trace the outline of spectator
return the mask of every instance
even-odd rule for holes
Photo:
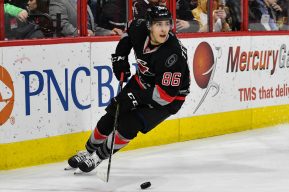
[[[20,21],[25,22],[28,16],[28,12],[25,10],[21,8],[15,6],[8,3],[4,3],[4,12],[9,15],[15,17],[17,17]]]
[[[40,29],[44,35],[44,36],[49,37],[53,37],[54,33],[55,33],[55,29],[53,26],[52,18],[50,17],[48,13],[49,11],[49,0],[28,0],[27,7],[29,14],[29,18],[27,19],[31,21],[30,22],[34,23],[40,27]]]
[[[49,6],[49,13],[51,17],[55,22],[54,23],[54,27],[56,27],[57,18],[57,14],[61,14],[61,27],[60,36],[78,36],[77,21],[77,5],[75,1],[71,0],[51,0]],[[88,33],[88,34],[92,34],[92,33],[91,29]]]
[[[42,38],[45,36],[44,35],[37,24],[29,17],[26,17],[26,13],[28,13],[26,10],[19,8],[16,7],[9,4],[8,3],[8,7],[6,3],[6,9],[7,13],[9,13],[12,15],[5,15],[5,30],[6,38],[9,39],[27,39]],[[14,15],[10,12],[13,8],[15,12],[15,14],[21,10],[22,13],[24,13],[25,18],[20,19],[22,18],[16,17],[18,18],[12,17]],[[35,1],[37,0],[32,0]]]
[[[198,0],[191,0],[189,1],[190,5],[190,9],[192,10],[198,6]]]
[[[193,15],[196,21],[197,20],[198,22],[200,27],[199,32],[207,32],[208,30],[208,23],[207,6],[207,0],[198,0],[198,6],[194,9],[192,11]]]
[[[232,20],[229,13],[229,9],[230,8],[226,7],[225,0],[213,0],[213,31],[218,32],[223,31],[221,32],[231,31],[231,27],[230,27],[229,23],[232,24]]]
[[[241,13],[242,8],[241,7],[241,0],[226,0],[226,5],[229,9],[229,13],[231,18],[232,24],[230,26],[233,32],[234,31],[240,31],[241,29],[242,18]]]
[[[277,13],[280,13],[278,14],[277,15],[277,24],[279,29],[282,30],[287,30],[289,29],[288,26],[288,12],[289,4],[289,0],[278,0],[277,3],[280,7],[282,9],[278,12],[278,10]]]
[[[123,34],[123,29],[125,28],[127,20],[126,17],[126,0],[116,0],[112,1],[108,0],[88,0],[87,2],[90,8],[93,15],[95,24],[99,27],[111,30],[117,34],[119,35]]]
[[[57,16],[57,14],[61,14],[61,27],[60,36],[78,36],[79,31],[77,28],[77,1],[75,0],[50,0],[49,11],[49,13],[52,18],[52,19],[56,21]],[[87,6],[88,16],[88,36],[99,35],[114,35],[118,34],[115,31],[104,29],[95,25],[93,16],[89,6]],[[56,22],[55,22],[54,26],[56,27]]]
[[[265,30],[269,31],[274,30],[279,30],[277,23],[277,19],[282,13],[282,8],[277,4],[277,0],[256,0],[254,1],[250,1],[249,4],[249,29],[252,30]]]
[[[193,1],[187,0],[176,0],[176,10],[177,18],[183,19],[186,20],[191,20],[193,18],[192,11],[191,2]],[[195,8],[198,6],[193,7]]]
[[[29,14],[47,14],[49,11],[49,0],[28,0],[27,4],[27,8],[29,12]]]
[[[108,3],[109,0],[88,0],[87,2],[90,8],[94,18],[95,23],[98,24],[100,23],[100,18],[102,11],[103,6],[107,3]]]
[[[101,27],[112,30],[116,32],[121,35],[126,26],[127,20],[127,9],[126,11],[127,4],[127,0],[115,0],[104,4],[102,10],[102,11],[100,14],[99,23],[98,23],[100,27]]]
[[[4,3],[8,3],[12,4],[17,7],[24,9],[26,9],[27,5],[27,1],[25,0],[4,0]]]
[[[176,32],[180,33],[185,32],[195,32],[199,31],[199,25],[198,21],[195,20],[193,15],[192,12],[191,3],[187,0],[177,0],[176,5],[176,12],[177,16],[176,23]]]

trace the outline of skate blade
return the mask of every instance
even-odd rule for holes
[[[84,174],[83,170],[82,172],[78,167],[74,172],[74,175],[79,175]]]
[[[103,182],[107,182],[107,173],[104,171],[96,171],[96,175],[98,179],[102,180]],[[95,171],[94,173],[92,172],[86,173],[82,171],[78,168],[74,171],[74,175],[82,175],[91,174],[95,174]]]
[[[99,170],[96,172],[96,176],[101,180],[104,182],[107,182],[107,173],[103,171]]]
[[[68,165],[68,166],[63,169],[66,171],[71,170],[75,170],[77,168],[74,168]]]

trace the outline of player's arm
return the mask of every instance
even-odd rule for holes
[[[113,69],[113,71],[117,79],[120,80],[121,73],[124,73],[124,81],[127,81],[131,74],[130,71],[130,65],[128,61],[128,55],[129,55],[132,48],[132,44],[131,39],[129,35],[129,26],[126,31],[122,36],[119,42],[118,43],[114,54],[110,55],[112,56],[111,58]]]

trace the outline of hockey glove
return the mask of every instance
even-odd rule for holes
[[[132,92],[123,92],[117,96],[113,98],[112,98],[111,102],[116,106],[116,104],[119,104],[120,106],[120,112],[123,113],[131,111],[136,108],[139,104],[136,97],[135,96]]]
[[[124,75],[124,82],[126,82],[131,75],[130,68],[130,67],[127,56],[119,56],[115,54],[110,55],[113,57],[111,59],[112,63],[113,71],[117,79],[120,80],[121,74],[123,71]]]

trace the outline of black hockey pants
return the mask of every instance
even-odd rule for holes
[[[138,132],[147,133],[171,115],[167,109],[163,108],[161,109],[151,108],[147,107],[140,107],[134,110],[127,113],[121,113],[119,116],[119,121],[118,126],[116,129],[114,152],[116,152],[128,144],[130,140],[136,137]],[[93,132],[88,140],[86,144],[86,149],[90,152],[96,151],[97,155],[102,159],[108,158],[112,139],[112,135],[111,133],[113,129],[114,119],[115,117],[110,113],[106,113],[98,122]]]

